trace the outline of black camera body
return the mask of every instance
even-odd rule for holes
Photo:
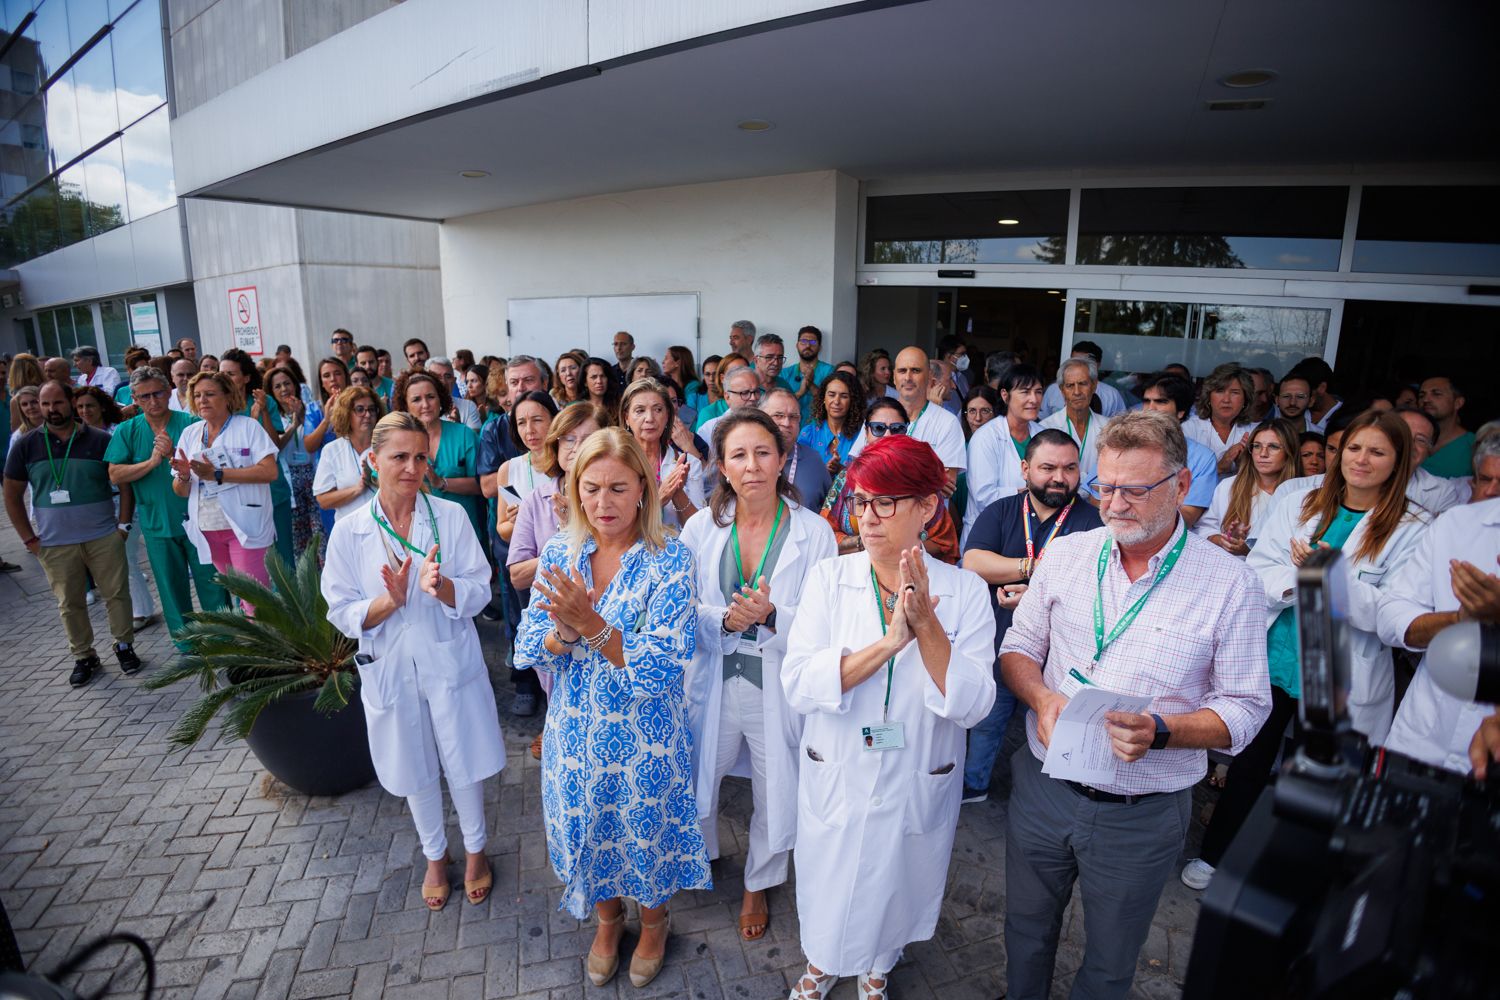
[[[1500,784],[1484,784],[1383,751],[1373,751],[1348,725],[1346,706],[1349,683],[1347,579],[1338,551],[1319,550],[1299,570],[1297,615],[1303,665],[1302,748],[1247,819],[1206,889],[1184,989],[1185,1000],[1235,998],[1455,998],[1500,996],[1500,788]]]

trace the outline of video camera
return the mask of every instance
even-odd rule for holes
[[[1373,751],[1348,723],[1350,673],[1347,571],[1338,550],[1317,550],[1298,572],[1296,610],[1302,657],[1301,746],[1244,824],[1205,891],[1183,994],[1185,1000],[1236,998],[1439,998],[1498,997],[1500,985],[1500,781],[1486,785],[1385,751]],[[1471,700],[1500,701],[1500,630],[1467,623],[1443,631],[1429,648],[1427,663],[1440,685]]]

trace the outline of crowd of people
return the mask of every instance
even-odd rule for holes
[[[163,357],[132,347],[122,375],[85,346],[68,358],[8,357],[3,385],[13,427],[3,471],[6,511],[53,588],[81,687],[100,670],[87,604],[103,600],[121,672],[140,671],[133,633],[161,617],[175,634],[193,608],[226,607],[217,575],[233,569],[266,583],[268,552],[290,561],[316,545],[331,621],[353,640],[376,774],[385,790],[407,799],[427,863],[421,899],[437,911],[450,896],[441,779],[446,778],[465,844],[465,899],[478,904],[491,889],[482,783],[506,765],[499,714],[475,619],[501,623],[516,715],[547,714],[536,742],[548,851],[569,914],[597,919],[586,972],[600,986],[618,972],[629,899],[640,908],[629,979],[644,987],[663,966],[675,893],[712,887],[722,780],[747,776],[753,801],[739,927],[745,940],[762,938],[774,917],[768,897],[799,860],[795,901],[806,963],[792,1000],[823,1000],[841,977],[856,977],[861,998],[882,1000],[904,948],[935,933],[961,805],[987,798],[1011,715],[1024,710],[1026,740],[1009,762],[1004,936],[1010,997],[1048,997],[1064,909],[1079,884],[1087,939],[1074,996],[1125,997],[1167,879],[1203,889],[1298,733],[1300,662],[1293,603],[1297,569],[1316,548],[1347,553],[1353,634],[1350,720],[1371,744],[1457,773],[1484,767],[1490,707],[1461,704],[1434,685],[1419,657],[1439,630],[1460,620],[1500,621],[1500,423],[1470,429],[1462,378],[1432,372],[1359,396],[1318,357],[1281,372],[1229,362],[1207,371],[1105,372],[1099,345],[1080,340],[1054,372],[1002,351],[982,358],[959,337],[831,364],[816,326],[801,327],[791,343],[738,321],[724,354],[639,357],[629,331],[613,337],[613,361],[570,349],[555,359],[434,354],[414,337],[394,356],[336,329],[327,356],[305,367],[284,347],[259,361],[236,349],[209,356],[184,339]],[[1048,752],[1068,701],[1088,688],[1136,699],[1098,724],[1103,777],[1083,783],[1054,775]],[[1198,857],[1182,865],[1194,784],[1223,785]]]

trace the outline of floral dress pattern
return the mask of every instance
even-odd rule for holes
[[[542,797],[550,863],[565,887],[561,907],[582,920],[595,903],[623,895],[655,908],[683,889],[713,888],[693,790],[693,752],[682,679],[695,649],[697,610],[692,554],[674,537],[656,552],[640,541],[627,551],[596,609],[622,636],[625,667],[619,669],[581,643],[568,654],[552,655],[542,643],[553,624],[534,602],[526,610],[517,635],[516,667],[534,667],[556,676],[547,715],[543,757]],[[590,537],[576,557],[569,557],[565,535],[556,535],[542,548],[538,566],[576,570],[593,587],[589,556],[597,547]]]

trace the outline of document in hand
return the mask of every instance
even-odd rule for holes
[[[1104,718],[1110,712],[1142,713],[1151,701],[1150,696],[1131,696],[1085,685],[1074,694],[1054,726],[1041,771],[1054,778],[1096,785],[1109,784],[1114,781],[1119,760],[1113,753]]]

